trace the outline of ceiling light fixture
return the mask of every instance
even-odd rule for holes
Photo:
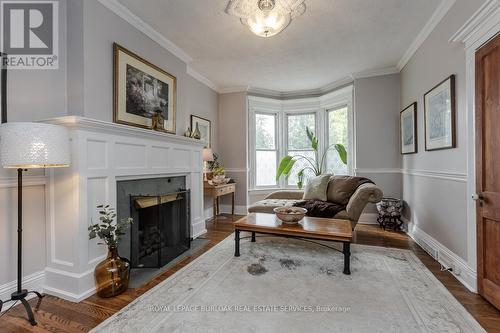
[[[230,0],[226,9],[226,13],[240,18],[241,22],[249,27],[252,32],[261,37],[271,37],[278,34],[286,28],[294,18],[304,14],[306,9],[305,0]]]

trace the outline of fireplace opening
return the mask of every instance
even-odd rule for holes
[[[190,245],[189,190],[181,191],[159,195],[130,195],[130,199],[131,217],[135,220],[131,227],[130,250],[130,260],[132,268],[157,268],[162,267],[186,251],[190,250]]]

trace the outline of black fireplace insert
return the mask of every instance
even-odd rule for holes
[[[190,213],[189,211],[190,193],[189,189],[160,195],[130,195],[130,206],[131,210],[130,215],[134,220],[131,229],[130,258],[131,268],[158,268],[165,265],[190,248]]]

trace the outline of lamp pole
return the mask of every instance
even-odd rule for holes
[[[11,298],[7,301],[20,301],[23,305],[27,313],[29,322],[33,326],[37,324],[32,309],[30,305],[26,299],[29,293],[34,293],[40,300],[44,297],[39,292],[35,291],[29,291],[25,289],[22,289],[22,176],[23,172],[28,170],[20,168],[17,169],[18,175],[18,225],[17,232],[18,236],[17,261],[17,290],[11,294]],[[3,303],[4,302],[0,301],[0,312],[2,307]]]

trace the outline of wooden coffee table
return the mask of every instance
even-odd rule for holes
[[[274,214],[256,213],[252,213],[234,223],[235,231],[235,256],[240,257],[240,231],[252,232],[251,241],[256,242],[255,235],[257,233],[296,238],[316,240],[323,240],[339,242],[343,244],[344,264],[344,268],[343,273],[349,275],[350,273],[350,245],[352,241],[352,227],[350,221],[337,219],[305,217],[299,224],[292,225],[282,223]]]

